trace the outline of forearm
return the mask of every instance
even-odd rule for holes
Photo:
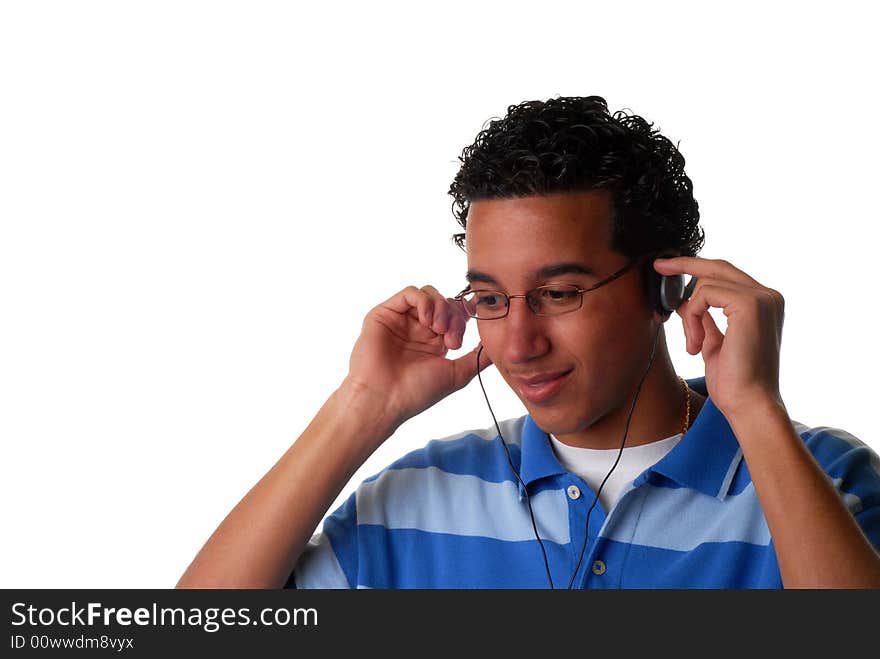
[[[393,433],[397,425],[377,416],[377,403],[342,386],[327,401],[303,433],[273,467],[244,497],[226,517],[194,559],[177,584],[177,588],[278,588],[284,585],[298,558],[324,514],[354,473],[380,444]]]
[[[774,543],[784,588],[880,588],[880,557],[869,542],[830,481],[795,431],[783,405],[768,400],[750,408],[749,413],[728,419],[739,441]]]

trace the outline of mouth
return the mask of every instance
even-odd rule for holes
[[[533,377],[527,379],[517,378],[517,389],[521,396],[530,402],[537,403],[545,401],[557,395],[568,381],[573,369],[564,372]]]

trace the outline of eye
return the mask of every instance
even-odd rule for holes
[[[477,291],[475,295],[475,304],[482,307],[493,308],[503,304],[501,296],[499,294],[491,292],[481,292]]]
[[[540,290],[542,299],[552,302],[564,302],[572,300],[578,296],[577,290],[573,288],[545,288]]]

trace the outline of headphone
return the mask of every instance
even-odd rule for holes
[[[651,308],[659,312],[663,317],[664,322],[683,302],[690,298],[697,283],[697,277],[692,277],[686,286],[684,282],[684,276],[680,274],[672,275],[662,275],[653,268],[653,258],[661,258],[669,254],[656,254],[647,260],[643,270],[643,276],[647,290],[647,295]],[[587,513],[585,524],[584,540],[577,563],[570,579],[567,589],[571,589],[581,564],[587,544],[590,515],[598,500],[603,487],[620,460],[625,444],[631,419],[641,387],[653,363],[661,324],[655,334],[649,361],[637,388],[627,419],[623,437],[616,460],[600,484]],[[481,344],[477,354],[476,374],[506,454],[510,467],[520,484],[525,494],[534,534],[540,546],[550,588],[555,589],[544,544],[538,532],[528,490],[512,460],[508,446],[503,437],[485,391],[480,375],[479,359],[483,349]]]
[[[662,275],[653,268],[653,259],[674,256],[668,252],[651,254],[644,265],[643,274],[650,307],[664,316],[664,321],[685,301],[689,299],[697,282],[697,277],[692,277],[686,286],[684,282],[684,276],[680,274],[672,275]]]

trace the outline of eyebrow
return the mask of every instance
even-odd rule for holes
[[[534,273],[535,279],[545,279],[567,274],[588,275],[595,275],[595,271],[590,267],[582,263],[576,262],[561,262],[541,268]],[[498,281],[489,274],[473,269],[469,269],[466,274],[466,278],[469,283],[482,282],[495,285],[498,285]]]

